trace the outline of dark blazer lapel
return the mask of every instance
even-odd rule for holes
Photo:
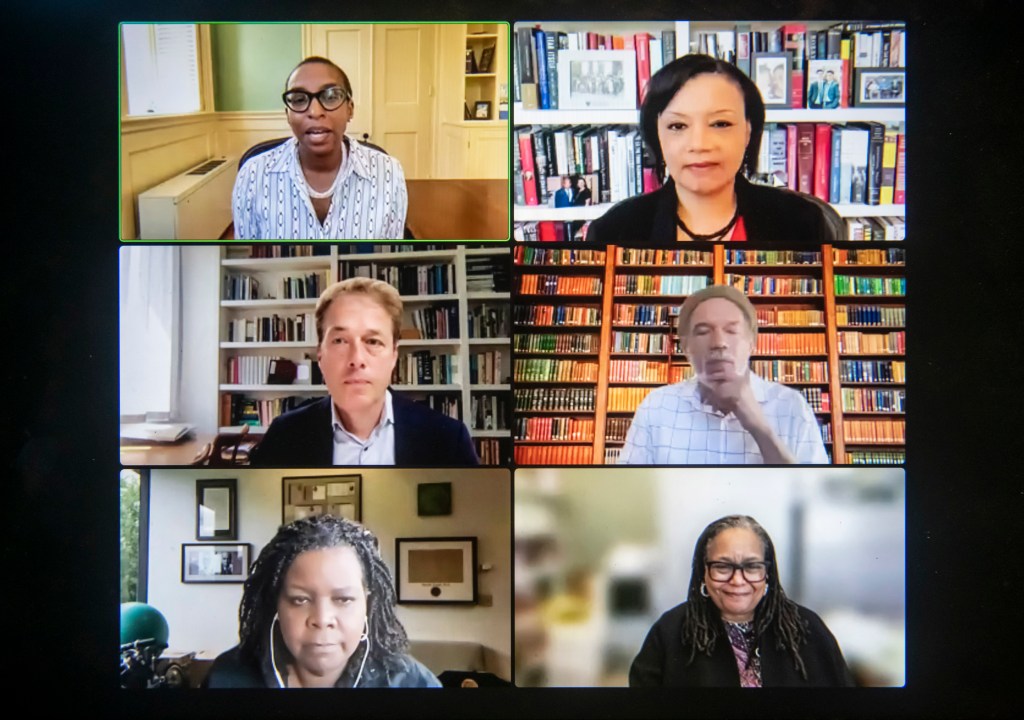
[[[318,403],[315,410],[310,416],[316,423],[307,429],[309,433],[309,443],[310,459],[315,458],[315,462],[310,464],[327,468],[333,464],[333,456],[334,442],[331,411],[332,397],[328,396]]]
[[[396,393],[392,391],[392,407],[394,415],[395,430],[394,434],[395,448],[395,462],[396,466],[414,465],[422,461],[419,449],[421,442],[411,416],[413,402],[401,397]]]

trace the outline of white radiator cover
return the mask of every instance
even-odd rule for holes
[[[204,161],[193,168],[138,195],[140,240],[218,240],[232,221],[231,198],[234,181],[237,174],[237,158],[222,156]],[[218,162],[217,167],[211,167],[204,172],[197,171]]]

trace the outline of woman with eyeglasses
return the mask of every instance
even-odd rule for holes
[[[239,611],[239,645],[220,655],[213,664],[203,685],[212,688],[440,687],[439,681],[427,668],[407,654],[407,635],[395,612],[395,593],[392,575],[379,554],[376,536],[357,523],[327,515],[298,520],[281,527],[257,559],[245,584]]]
[[[346,137],[345,133],[354,111],[351,84],[346,74],[329,59],[314,56],[304,59],[290,74],[282,97],[293,138],[244,162],[239,171],[233,194],[234,235],[236,239],[294,239],[323,240],[346,239],[402,239],[408,202],[403,170],[397,160],[380,151]]]
[[[853,686],[853,680],[837,642],[819,616],[789,599],[782,587],[772,539],[751,516],[732,515],[717,520],[705,528],[695,546],[687,601],[666,612],[652,627],[632,665],[629,678],[631,687],[658,686],[738,687],[823,686],[830,687]]]

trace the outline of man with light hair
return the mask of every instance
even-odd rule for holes
[[[330,285],[320,296],[315,313],[318,344],[317,359],[330,395],[276,418],[251,457],[254,466],[400,465],[459,466],[480,464],[465,424],[392,392],[388,388],[397,359],[402,317],[402,301],[397,290],[386,282],[364,278],[353,278]]]
[[[752,464],[829,463],[815,416],[801,393],[780,384],[763,380],[749,369],[749,360],[756,345],[757,323],[755,307],[740,291],[730,286],[714,285],[689,296],[679,310],[678,331],[686,355],[694,369],[694,377],[683,382],[658,388],[648,395],[635,414],[619,458],[619,464]]]

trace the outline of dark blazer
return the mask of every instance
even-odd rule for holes
[[[393,392],[392,397],[395,428],[395,466],[431,466],[452,467],[478,465],[479,461],[466,426],[460,422]],[[328,467],[333,465],[333,435],[331,425],[331,400],[329,396],[280,416],[272,422],[263,439],[251,454],[251,465],[265,467]]]
[[[748,241],[784,242],[793,245],[817,245],[836,242],[845,236],[845,224],[832,207],[815,196],[751,183],[741,176],[737,176],[735,185],[739,212],[744,224]],[[677,244],[677,197],[674,184],[670,181],[659,190],[631,198],[616,204],[601,217],[591,222],[586,237],[587,242],[645,247]]]
[[[682,624],[685,602],[666,612],[651,629],[630,669],[629,681],[630,687],[661,686],[719,687],[740,687],[739,673],[732,648],[724,629],[720,632],[710,656],[700,652],[695,653],[693,662],[689,663],[691,648],[682,642]],[[788,652],[776,647],[776,637],[769,628],[758,642],[763,687],[852,687],[854,683],[836,640],[820,618],[808,609],[798,606],[800,616],[808,623],[808,640],[799,650],[808,675],[806,680],[801,676]]]

